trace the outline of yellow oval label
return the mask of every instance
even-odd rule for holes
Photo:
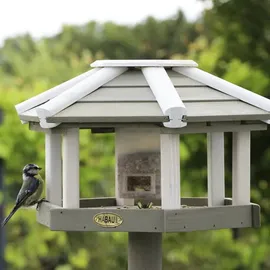
[[[116,214],[112,213],[97,213],[93,218],[93,219],[96,223],[102,227],[110,228],[114,228],[117,227],[123,223],[123,218],[120,216]]]

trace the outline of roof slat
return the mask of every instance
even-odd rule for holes
[[[144,102],[155,102],[156,100],[150,88],[148,87],[125,87],[117,88],[105,87],[101,87],[101,88],[79,100],[78,102],[116,102],[114,101],[123,102],[128,102],[132,101],[137,102],[137,101]],[[215,90],[209,87],[176,87],[176,90],[183,101],[208,101],[237,100],[236,98]]]
[[[69,107],[52,117],[47,118],[48,122],[69,122],[72,118],[72,121],[84,122],[89,120],[91,117],[91,121],[96,122],[127,122],[131,121],[144,122],[160,122],[169,121],[168,116],[164,116],[160,108],[157,103],[133,103],[135,102],[120,103],[114,102],[116,103],[95,103],[91,104],[85,103],[77,103]]]
[[[148,86],[148,84],[145,78],[140,70],[129,70],[120,76],[103,85],[103,87],[119,87],[128,86],[126,87],[133,86]],[[169,70],[167,72],[174,86],[202,86],[203,84],[199,82],[189,78],[183,75],[181,75],[176,72]]]
[[[185,102],[187,109],[187,115],[188,121],[196,122],[211,121],[225,121],[248,120],[260,120],[269,119],[270,113],[243,102],[236,100],[237,101],[215,102]]]
[[[157,103],[153,102],[145,102],[141,103],[133,102],[114,103],[101,102],[97,103],[77,103],[71,106],[52,117],[48,118],[48,122],[108,122],[123,122],[128,121],[141,122],[139,121],[148,122],[161,122],[168,121],[168,117],[163,115]],[[253,120],[262,120],[270,118],[270,114],[260,109],[240,101],[228,101],[226,102],[186,102],[184,103],[187,109],[187,118],[188,122],[219,121]]]

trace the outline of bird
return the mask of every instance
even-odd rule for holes
[[[8,216],[4,219],[2,223],[2,227],[4,227],[7,223],[20,207],[29,207],[34,205],[37,204],[37,209],[41,202],[46,201],[44,198],[40,200],[40,198],[42,194],[44,185],[44,181],[40,175],[39,173],[42,168],[35,164],[29,163],[24,166],[23,169],[22,179],[23,181],[21,188],[17,196],[15,204],[12,210]]]

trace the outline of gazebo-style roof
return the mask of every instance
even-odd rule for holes
[[[125,123],[145,123],[164,124],[165,127],[174,128],[182,127],[189,123],[195,122],[238,121],[251,120],[268,122],[270,118],[270,100],[212,75],[199,69],[194,61],[186,60],[103,60],[92,63],[93,69],[59,85],[21,103],[16,106],[20,119],[25,122],[38,122],[42,128],[51,128],[63,123],[77,123],[77,125],[88,123],[110,124]]]

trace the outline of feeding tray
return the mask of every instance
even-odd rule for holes
[[[175,210],[162,210],[160,207],[160,201],[154,201],[154,206],[149,209],[140,209],[136,206],[116,206],[116,198],[97,198],[93,199],[80,199],[80,208],[75,209],[67,208],[63,208],[46,202],[42,203],[37,214],[38,222],[48,227],[54,231],[93,231],[116,232],[184,232],[202,230],[210,230],[230,228],[260,227],[260,206],[256,204],[240,205],[232,206],[232,199],[224,199],[224,206],[212,207],[207,207],[207,198],[182,198],[182,208]]]

